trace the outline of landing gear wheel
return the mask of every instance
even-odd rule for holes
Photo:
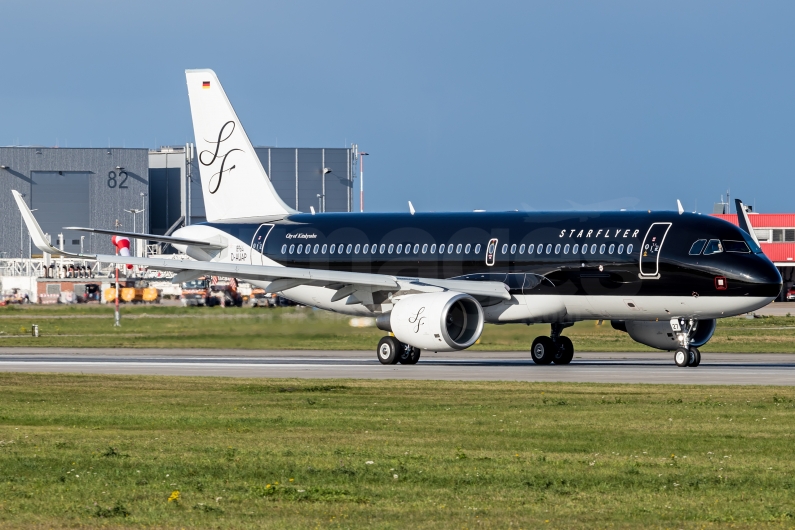
[[[701,359],[701,355],[699,350],[695,347],[689,347],[689,367],[695,367],[699,366]]]
[[[399,361],[401,364],[412,365],[417,363],[420,357],[421,351],[420,349],[406,344],[401,344],[402,348],[400,358],[399,356]]]
[[[557,350],[553,358],[553,362],[556,364],[568,364],[572,361],[574,353],[574,349],[572,341],[568,337],[560,336],[557,342]]]
[[[675,362],[677,366],[682,367],[688,367],[690,360],[690,353],[687,349],[683,348],[678,348],[675,353]]]
[[[399,353],[402,349],[402,345],[398,340],[390,336],[382,338],[379,342],[377,350],[377,357],[380,362],[385,365],[396,364],[399,359]]]
[[[536,364],[547,365],[552,362],[557,350],[555,343],[553,342],[551,338],[544,336],[539,336],[533,342],[531,352],[532,359]]]

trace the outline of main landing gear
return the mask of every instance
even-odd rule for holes
[[[571,340],[567,337],[560,335],[564,328],[574,325],[571,323],[556,323],[551,326],[551,333],[550,337],[542,336],[536,338],[533,342],[531,350],[532,360],[537,364],[547,365],[554,362],[556,364],[568,364],[572,361],[574,353],[574,348]]]
[[[400,363],[403,364],[415,364],[419,361],[421,350],[410,345],[402,343],[392,336],[388,336],[382,338],[379,342],[377,350],[378,359],[382,364],[387,365]]]
[[[698,348],[690,344],[693,336],[694,336],[698,326],[698,321],[694,319],[676,318],[671,320],[671,329],[675,332],[680,345],[675,352],[674,360],[676,365],[680,367],[698,367],[701,361],[701,355]]]

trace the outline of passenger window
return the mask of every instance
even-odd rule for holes
[[[624,244],[620,244],[618,247],[617,252],[618,254],[622,254],[624,249]]]
[[[286,254],[287,252],[287,245],[285,244],[284,243],[281,249],[281,253],[283,254]]]
[[[573,249],[572,247],[572,252],[573,254],[577,254],[579,251],[579,244],[574,244]]]
[[[301,244],[297,245],[296,254],[301,254],[303,249],[303,245]]]
[[[384,254],[386,249],[386,245],[385,244],[381,244],[380,247],[380,253],[383,254]]]
[[[346,252],[347,254],[351,254],[352,248],[352,244],[348,244],[347,247]]]
[[[419,244],[415,244],[413,249],[413,253],[416,254],[420,253],[419,252]]]
[[[327,244],[323,244],[321,249],[321,253],[326,255],[328,248]]]
[[[480,244],[476,244],[474,251],[475,254],[479,254],[481,247],[481,245]]]
[[[444,254],[445,250],[445,245],[443,244],[441,245],[439,245],[439,252],[440,254]]]
[[[596,254],[597,245],[596,244],[592,244],[590,250],[591,254]]]
[[[720,241],[716,239],[711,239],[707,244],[705,249],[703,253],[705,255],[709,255],[723,252],[723,247]]]
[[[467,244],[464,250],[465,254],[469,254],[471,249],[471,244]]]
[[[423,244],[422,248],[422,252],[423,254],[427,253],[428,248],[428,244]]]
[[[612,255],[614,252],[615,248],[615,244],[612,244],[609,246],[608,253]]]
[[[707,241],[706,239],[699,239],[693,243],[689,252],[689,255],[700,255],[702,251],[703,251]]]
[[[330,254],[334,254],[335,253],[336,245],[334,244],[333,243],[330,247]]]
[[[368,254],[369,244],[365,244],[363,247],[362,252],[364,254]]]
[[[393,253],[394,248],[394,244],[390,244],[388,248],[388,253],[391,254]]]
[[[568,254],[570,249],[570,245],[568,244],[566,244],[563,250],[564,254]]]
[[[508,244],[503,244],[502,249],[502,254],[507,254],[508,252]]]
[[[605,244],[601,244],[599,251],[600,254],[604,254],[606,250],[606,246]]]
[[[745,253],[750,253],[750,250],[748,246],[744,241],[724,240],[723,245],[726,252]]]
[[[630,243],[627,247],[627,254],[632,254],[633,249],[633,245],[631,244]]]
[[[371,253],[374,254],[377,252],[377,245],[375,244],[374,243],[371,247]]]
[[[357,244],[354,249],[354,253],[358,255],[361,247],[360,244]]]
[[[511,254],[515,254],[516,252],[517,246],[516,244],[512,244],[511,247]]]
[[[534,250],[534,244],[530,244],[529,246],[528,244],[527,250],[528,254],[532,254]]]
[[[585,254],[583,255],[588,254],[588,250],[589,248],[587,244],[583,244],[582,247],[582,253]]]
[[[344,249],[344,245],[343,244],[339,244],[338,247],[338,254],[342,254]]]
[[[293,244],[291,244],[289,248],[289,253],[292,255],[295,249],[295,245]]]
[[[525,250],[526,245],[525,244],[521,244],[519,248],[519,254],[523,254]]]
[[[451,254],[453,253],[453,244],[449,244],[447,250],[448,253]]]
[[[399,254],[402,252],[403,245],[402,244],[398,244],[396,249],[396,253]]]
[[[546,254],[551,254],[552,252],[552,246],[551,244],[547,244],[546,249]]]
[[[456,253],[460,255],[463,249],[463,245],[462,244],[458,244],[456,247]]]
[[[559,254],[561,250],[561,244],[557,244],[555,248],[555,254]]]
[[[315,244],[313,249],[313,253],[316,254],[318,254],[319,250],[319,244]]]
[[[542,253],[543,255],[543,251],[544,247],[543,244],[539,244],[537,248],[537,254],[541,255]]]
[[[305,252],[306,254],[310,254],[311,250],[311,244],[307,244],[305,248]]]
[[[436,244],[432,244],[430,248],[430,253],[435,253],[437,245]]]

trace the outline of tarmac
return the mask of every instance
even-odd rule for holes
[[[795,354],[745,354],[703,353],[701,366],[694,368],[680,368],[674,365],[672,353],[577,353],[570,365],[535,365],[527,352],[472,352],[440,353],[424,352],[417,365],[381,365],[372,351],[329,351],[158,349],[46,348],[0,348],[0,372],[38,372],[116,374],[326,379],[330,378],[439,380],[628,383],[706,385],[795,385]]]

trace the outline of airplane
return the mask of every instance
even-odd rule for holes
[[[169,243],[192,259],[180,260],[62,252],[50,244],[18,191],[13,193],[35,245],[44,252],[173,272],[177,283],[207,274],[235,277],[304,305],[349,315],[375,317],[377,328],[390,333],[379,341],[375,351],[381,364],[417,364],[422,351],[457,352],[475,345],[486,323],[550,324],[550,335],[536,337],[529,354],[538,365],[571,363],[575,351],[571,340],[562,333],[579,320],[606,320],[641,344],[673,352],[676,366],[695,367],[701,363],[700,347],[707,343],[715,331],[717,319],[755,311],[777,298],[783,278],[760,249],[741,201],[736,200],[740,227],[716,218],[678,211],[421,213],[414,210],[404,213],[302,213],[288,206],[278,197],[214,71],[185,70],[207,220],[178,229],[171,237],[82,227],[68,229]]]

